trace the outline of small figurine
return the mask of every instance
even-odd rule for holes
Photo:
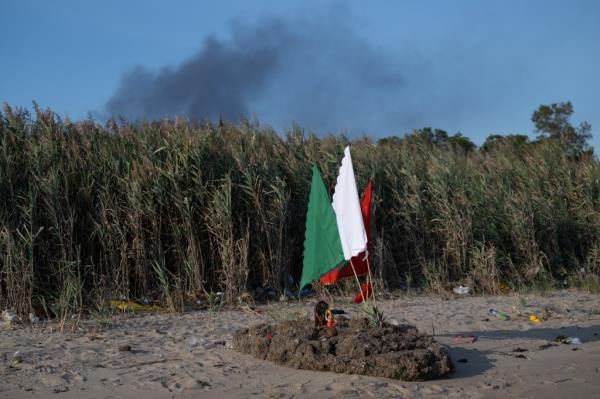
[[[326,325],[327,324],[326,313],[329,309],[329,305],[325,302],[324,301],[320,301],[315,305],[314,318],[315,327],[321,327]]]

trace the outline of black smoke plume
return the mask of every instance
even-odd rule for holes
[[[205,39],[198,53],[178,66],[154,71],[139,66],[124,76],[119,87],[105,107],[109,116],[120,116],[130,119],[153,119],[182,116],[195,120],[208,120],[215,121],[219,118],[236,121],[243,117],[255,116],[279,129],[288,128],[293,121],[318,132],[347,130],[351,133],[402,125],[419,123],[420,116],[409,107],[398,107],[398,97],[405,85],[401,63],[386,53],[373,47],[357,34],[352,16],[326,16],[306,18],[276,18],[264,19],[250,27],[238,21],[232,24],[232,33],[229,39],[219,39],[213,36]]]

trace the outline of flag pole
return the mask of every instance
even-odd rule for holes
[[[355,280],[357,284],[359,292],[362,296],[362,288],[359,281],[357,273],[354,266],[351,257],[350,259],[350,263],[354,274]],[[365,302],[365,305],[368,298],[368,294],[366,299],[363,294],[363,302]]]
[[[376,292],[375,292],[373,279],[372,277],[370,264],[369,259],[369,254],[367,250],[366,258],[368,274],[368,281],[370,280],[371,287],[373,298],[374,296],[374,305],[377,306]]]

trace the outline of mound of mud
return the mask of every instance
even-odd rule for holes
[[[369,326],[365,318],[361,320],[341,320],[335,328],[314,327],[311,320],[295,321],[288,321],[277,324],[262,324],[249,328],[241,329],[236,332],[233,339],[233,346],[236,351],[293,368],[384,377],[412,381],[418,381],[442,378],[453,372],[454,366],[445,347],[437,343],[431,336],[420,334],[414,326],[398,326],[387,324],[380,328],[374,328]]]

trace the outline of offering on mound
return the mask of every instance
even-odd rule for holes
[[[233,346],[236,351],[293,368],[384,377],[412,381],[437,379],[446,377],[452,373],[454,368],[446,347],[435,342],[433,337],[419,333],[415,327],[406,325],[392,325],[387,323],[374,327],[370,325],[367,319],[350,320],[342,319],[324,326],[307,320],[287,321],[276,324],[264,323],[253,327],[241,329],[236,332],[233,339]]]

